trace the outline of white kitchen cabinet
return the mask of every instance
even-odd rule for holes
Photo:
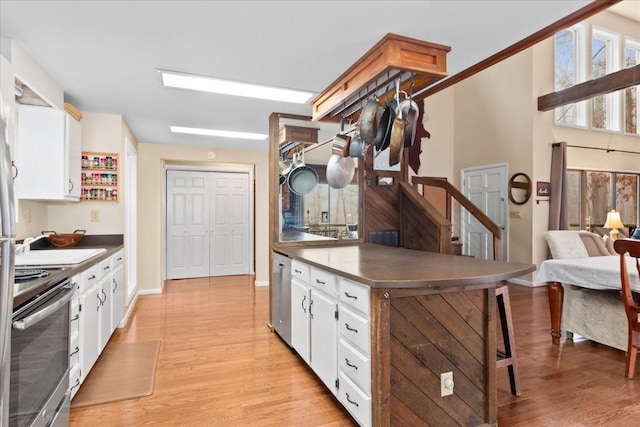
[[[66,112],[49,107],[44,107],[25,105],[20,105],[18,111],[18,174],[16,188],[18,199],[79,201],[81,192],[81,150],[82,132],[81,125]]]
[[[81,334],[80,339],[82,382],[84,380],[95,363],[100,353],[100,333],[99,335],[100,326],[101,286],[96,282],[91,285],[82,293],[80,298],[81,310]]]
[[[309,366],[311,362],[310,355],[310,333],[309,314],[310,290],[309,286],[294,277],[291,284],[291,302],[292,306],[291,313],[291,343],[293,347],[303,359]]]
[[[73,397],[76,393],[78,385],[84,381],[108,342],[115,328],[124,315],[124,251],[120,250],[110,257],[90,267],[79,275],[79,306],[78,310],[79,318],[79,369],[74,371],[74,366],[70,366],[70,384]]]
[[[298,353],[332,392],[336,395],[337,365],[337,329],[336,316],[337,306],[336,287],[337,279],[333,275],[292,260],[292,285],[291,289],[292,313],[292,345]]]
[[[112,273],[111,285],[112,301],[111,330],[112,334],[118,326],[124,315],[124,300],[125,296],[124,292],[125,288],[124,275],[124,268],[121,263],[118,267],[117,265]]]
[[[71,284],[75,292],[70,304],[70,309],[69,334],[70,338],[69,351],[69,370],[70,368],[69,385],[72,398],[77,391],[80,384],[81,363],[80,356],[80,337],[81,333],[80,320],[80,285],[82,278],[82,274],[77,274],[71,278]]]
[[[311,366],[314,371],[323,382],[332,392],[335,395],[337,391],[336,387],[337,371],[337,351],[336,346],[337,342],[336,319],[336,303],[335,298],[330,297],[312,288],[311,293],[310,318],[311,330],[310,334],[311,340]]]
[[[339,383],[338,398],[346,409],[350,412],[359,424],[366,427],[371,425],[371,357],[370,320],[370,288],[366,286],[341,277],[339,283],[338,326],[338,361]]]

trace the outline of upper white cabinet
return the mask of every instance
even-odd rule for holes
[[[82,132],[81,125],[66,112],[49,107],[43,107],[24,105],[20,105],[18,109],[18,173],[16,189],[19,199],[79,201],[81,192],[81,150]]]

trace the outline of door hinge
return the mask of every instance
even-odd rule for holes
[[[334,316],[336,320],[339,320],[339,316],[337,308],[334,313]]]
[[[339,379],[336,379],[335,381],[335,385],[336,389],[339,389]]]
[[[78,309],[80,313],[82,310],[82,304],[78,304]]]

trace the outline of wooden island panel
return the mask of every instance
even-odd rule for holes
[[[373,426],[421,426],[434,425],[461,426],[496,425],[497,419],[495,285],[509,278],[521,276],[536,269],[533,265],[490,261],[364,243],[337,247],[284,247],[277,250],[290,257],[370,287],[371,387],[371,421]],[[453,371],[454,394],[440,397],[440,373]]]

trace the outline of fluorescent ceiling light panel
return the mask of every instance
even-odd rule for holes
[[[178,88],[196,90],[215,93],[263,99],[302,104],[307,102],[313,95],[313,93],[283,88],[272,87],[214,78],[162,70],[158,70],[161,74],[162,82],[164,86]]]
[[[170,126],[170,131],[174,133],[179,133],[199,135],[221,137],[234,138],[241,139],[262,140],[266,139],[268,135],[262,134],[243,132],[228,131],[222,130],[208,129],[187,127],[175,126]]]

